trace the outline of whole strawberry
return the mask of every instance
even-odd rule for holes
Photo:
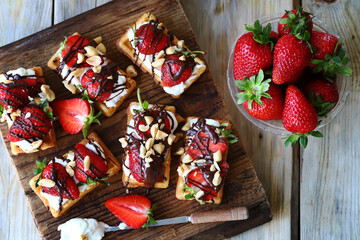
[[[249,114],[258,119],[265,120],[276,120],[281,119],[284,101],[284,99],[279,86],[271,82],[271,79],[263,81],[264,77],[264,73],[261,69],[257,76],[253,76],[248,79],[246,78],[242,81],[236,81],[237,86],[242,92],[237,94],[238,100],[237,104],[242,104]]]
[[[257,74],[261,68],[264,72],[271,66],[272,62],[272,51],[274,43],[277,38],[277,33],[271,31],[271,26],[269,23],[264,29],[260,24],[259,20],[256,20],[253,27],[245,24],[245,29],[250,32],[241,36],[237,41],[234,52],[234,66],[233,70],[234,76],[236,80],[243,80],[246,76],[250,77]]]
[[[288,137],[285,143],[286,147],[290,143],[292,145],[299,140],[301,146],[306,147],[308,141],[307,136],[310,135],[317,137],[322,137],[321,133],[317,131],[313,131],[316,127],[318,123],[317,113],[315,108],[309,101],[301,91],[300,89],[293,85],[291,85],[286,89],[285,102],[282,117],[282,121],[285,128],[286,129],[294,134]]]
[[[304,88],[304,92],[310,101],[315,107],[319,116],[323,117],[327,117],[326,114],[333,108],[334,108],[339,99],[339,95],[337,87],[335,82],[330,82],[320,76],[316,75],[312,79],[305,84]]]
[[[279,22],[278,27],[278,32],[280,37],[284,35],[290,34],[304,34],[305,30],[311,33],[313,28],[313,24],[311,16],[313,14],[303,11],[302,7],[299,7],[299,8],[295,10],[287,11],[286,12],[283,16]]]
[[[282,84],[288,82],[293,82],[297,80],[301,75],[306,66],[308,65],[311,59],[311,54],[310,49],[306,41],[298,39],[295,35],[289,34],[281,37],[277,42],[274,49],[274,63],[272,76],[273,78],[273,82],[277,84]]]
[[[316,51],[315,55],[313,57],[316,59],[325,59],[326,54],[327,54],[331,55],[334,51],[336,46],[339,41],[336,37],[328,33],[316,31],[313,31],[311,35],[310,42],[311,45],[315,47]],[[338,47],[341,48],[341,45]]]

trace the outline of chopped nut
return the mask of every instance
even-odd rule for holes
[[[221,171],[221,170],[217,162],[215,161],[214,160],[214,165],[216,169],[216,170]]]
[[[140,152],[139,156],[142,158],[145,158],[146,150],[145,146],[142,144],[141,144],[140,148]]]
[[[88,240],[88,237],[86,235],[82,234],[81,234],[80,238],[81,236],[81,240]]]
[[[158,26],[159,28],[163,28],[164,26],[164,24],[163,23],[159,23]]]
[[[102,41],[103,40],[101,36],[99,36],[93,39],[94,40],[96,44],[100,44]]]
[[[147,125],[139,125],[139,130],[143,132],[145,132],[149,130],[149,126]]]
[[[149,138],[146,142],[145,146],[146,150],[150,150],[154,144],[155,139],[153,138]]]
[[[38,148],[42,145],[43,141],[44,140],[39,139],[41,140],[38,140],[34,142],[33,141],[31,145],[33,146],[31,147]]]
[[[73,160],[71,160],[67,165],[70,167],[75,167],[76,166],[76,162]]]
[[[150,167],[150,163],[149,162],[145,162],[145,168],[149,168]]]
[[[148,162],[149,163],[153,161],[153,159],[149,157],[147,158],[145,158],[145,162]]]
[[[199,159],[195,161],[197,162],[195,163],[199,164],[206,163],[206,160],[204,159]]]
[[[14,82],[12,80],[8,80],[5,76],[6,75],[2,74],[0,76],[0,83],[8,84]]]
[[[164,152],[165,146],[161,143],[159,143],[154,145],[153,144],[153,148],[157,153],[162,154],[163,150]]]
[[[172,145],[175,140],[176,136],[172,134],[169,134],[168,139],[168,141],[167,141],[170,146]]]
[[[72,75],[76,77],[79,77],[84,73],[85,69],[83,68],[80,68],[76,69],[77,70],[71,72],[71,76]],[[67,82],[66,79],[65,81]]]
[[[180,165],[177,169],[178,175],[181,176],[183,175],[184,171],[184,170]]]
[[[157,67],[161,67],[164,63],[165,62],[165,58],[161,58],[153,62],[152,63],[152,67],[157,68]]]
[[[187,122],[182,128],[181,130],[184,131],[188,131],[189,130],[191,126],[190,127],[190,122]]]
[[[210,167],[210,171],[213,172],[217,169],[215,167],[213,163]]]
[[[10,106],[9,108],[8,106],[7,113],[12,113],[13,110]]]
[[[113,79],[113,76],[111,75],[106,78],[108,79]]]
[[[52,102],[55,98],[55,93],[51,90],[49,85],[43,84],[41,87],[41,91],[46,95],[46,99],[50,102]]]
[[[171,55],[175,53],[175,51],[174,47],[171,46],[166,49],[166,53],[167,55]]]
[[[183,49],[184,47],[184,40],[179,40],[177,43],[178,48]]]
[[[93,56],[98,56],[99,54],[93,46],[87,46],[83,48],[85,49],[87,53],[86,52],[86,56],[90,57],[89,58]]]
[[[73,94],[77,93],[76,92],[76,88],[73,84],[69,84],[67,80],[64,80],[63,83],[66,88]]]
[[[165,124],[161,124],[160,127],[160,129],[163,129],[165,126]]]
[[[179,57],[179,60],[183,61],[187,60],[186,59],[185,55],[183,55]]]
[[[30,112],[27,112],[25,116],[26,119],[30,118],[31,114]]]
[[[39,180],[38,185],[45,187],[51,188],[55,186],[55,182],[53,180],[49,179],[40,179],[40,182]]]
[[[85,172],[89,170],[90,168],[90,157],[89,156],[85,156],[84,161],[84,170]]]
[[[122,137],[124,138],[120,138],[119,140],[121,144],[122,148],[123,148],[127,147],[128,143],[126,139],[127,138]]]
[[[158,130],[156,135],[155,139],[160,140],[165,138],[169,135],[168,134],[160,130]]]
[[[102,61],[100,56],[94,56],[90,57],[86,59],[86,63],[87,63],[92,66],[98,66],[100,65]]]
[[[96,73],[100,73],[102,68],[101,66],[94,66],[93,68],[93,72]]]
[[[13,121],[15,121],[15,119],[21,115],[21,113],[20,109],[15,110],[17,111],[11,113],[10,116]]]
[[[202,60],[200,58],[196,57],[194,59],[195,63],[199,64],[203,64]]]
[[[192,168],[188,165],[184,164],[182,166],[184,170],[184,171],[188,171]]]
[[[138,74],[134,66],[133,65],[129,65],[126,69],[126,73],[128,76],[132,78],[137,76]]]
[[[153,149],[152,148],[146,152],[145,157],[150,157],[151,155],[155,155],[155,153]]]
[[[66,167],[66,171],[72,178],[74,175],[74,171],[69,165],[69,163]]]
[[[78,52],[77,57],[78,57],[77,61],[77,65],[78,64],[84,63],[83,62],[85,58],[85,57],[82,53]]]
[[[153,117],[149,116],[145,116],[145,120],[148,126],[149,125],[153,122]]]
[[[217,171],[214,175],[213,181],[212,182],[214,186],[219,186],[222,180],[221,176],[220,175],[220,171]]]
[[[96,50],[100,51],[101,53],[106,54],[106,48],[104,44],[103,43],[99,43],[97,47],[96,46]]]
[[[153,125],[152,126],[150,130],[150,132],[153,138],[154,137],[155,138],[159,129],[159,125],[157,123]]]
[[[163,57],[165,54],[164,50],[161,50],[157,55],[155,59],[156,60],[157,60]]]
[[[187,154],[183,157],[182,162],[185,163],[189,163],[193,161],[193,158],[188,154]]]
[[[195,199],[197,199],[197,200],[201,198],[204,194],[204,191],[201,190],[199,191],[195,194]]]
[[[184,148],[181,147],[173,154],[178,155],[182,155],[184,152]]]
[[[220,150],[216,151],[218,152],[213,153],[213,158],[215,162],[219,162],[222,161],[222,154]]]

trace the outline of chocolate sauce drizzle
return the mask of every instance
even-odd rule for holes
[[[193,69],[194,68],[196,64],[193,58],[191,57],[186,57],[185,61],[182,61],[178,59],[170,59],[167,57],[165,57],[165,63],[164,61],[165,67],[160,78],[163,79],[164,76],[166,71],[168,71],[170,76],[170,79],[173,81],[178,81],[181,77],[185,70],[189,68]],[[179,65],[180,67],[180,69],[174,75],[171,70],[171,65]]]
[[[125,165],[123,166],[130,170],[130,174],[128,178],[135,173],[141,176],[142,180],[146,188],[152,188],[156,182],[160,179],[166,180],[166,177],[164,175],[164,163],[167,152],[170,146],[167,141],[167,138],[162,139],[154,141],[154,144],[162,143],[165,147],[163,153],[159,154],[154,150],[155,154],[149,156],[154,160],[147,165],[144,158],[141,158],[139,155],[141,145],[145,145],[146,141],[150,138],[152,138],[151,134],[144,132],[140,132],[139,127],[139,123],[145,123],[145,116],[151,116],[154,120],[149,124],[149,129],[155,124],[159,124],[159,128],[163,123],[165,126],[165,119],[169,119],[170,125],[170,130],[164,127],[160,130],[168,134],[170,134],[174,126],[176,119],[173,119],[171,115],[167,113],[163,106],[154,105],[152,108],[144,110],[140,112],[135,114],[133,118],[134,122],[134,126],[128,125],[128,128],[131,128],[135,130],[137,134],[142,134],[144,138],[140,139],[133,132],[129,134],[127,132],[125,135],[127,139],[128,143],[127,147],[124,149],[127,153],[136,151],[138,156],[136,164],[140,165],[140,171],[135,171],[128,166]],[[125,187],[127,186],[129,182],[125,183]]]
[[[228,170],[226,167],[220,167],[221,163],[227,159],[224,159],[220,162],[218,162],[221,171],[222,179],[221,183],[216,187],[212,182],[216,171],[210,171],[210,166],[214,163],[213,154],[209,148],[209,144],[211,140],[215,145],[221,140],[227,142],[225,138],[219,134],[214,126],[206,124],[206,120],[203,118],[198,118],[197,122],[195,122],[187,132],[186,135],[185,147],[191,147],[192,149],[199,150],[201,153],[193,162],[183,164],[195,166],[196,167],[191,169],[199,169],[201,173],[204,177],[208,185],[204,185],[192,179],[187,176],[185,178],[185,182],[195,186],[204,191],[204,195],[199,199],[203,200],[210,195],[214,197],[216,196],[212,193],[212,190],[217,193],[221,188],[224,183]],[[194,161],[198,159],[204,159],[207,161],[204,163],[198,163]],[[205,134],[208,136],[200,136],[200,132]]]

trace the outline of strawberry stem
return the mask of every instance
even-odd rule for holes
[[[42,160],[44,161],[36,160],[36,165],[39,167],[35,169],[33,173],[36,174],[40,174],[36,181],[35,182],[35,187],[38,187],[39,186],[38,183],[40,180],[42,176],[43,170],[45,169],[46,165],[46,157]]]
[[[56,52],[55,58],[62,52],[66,45],[67,39],[67,38],[66,36],[64,41],[60,43],[60,48],[57,53]]]
[[[145,111],[143,110],[148,109],[149,104],[146,100],[143,102],[142,103],[140,92],[140,88],[138,88],[137,93],[138,100],[141,107],[141,111]]]
[[[88,132],[88,131],[92,123],[96,123],[100,125],[102,125],[101,124],[98,118],[102,113],[102,111],[99,111],[94,117],[94,109],[90,104],[90,114],[85,118],[84,122],[84,126],[82,130],[83,135],[86,140]]]
[[[147,216],[148,218],[147,220],[142,227],[142,228],[146,228],[147,231],[148,229],[148,227],[149,223],[153,224],[157,224],[157,223],[153,216],[153,213],[157,208],[158,207],[156,203],[152,205],[151,210],[150,208],[147,212]]]
[[[245,29],[248,31],[253,33],[253,39],[257,42],[263,45],[266,44],[270,43],[271,45],[271,52],[277,40],[276,38],[272,38],[270,37],[271,31],[271,25],[270,23],[266,25],[267,26],[263,28],[260,23],[258,19],[254,22],[254,26],[252,26],[245,24]]]

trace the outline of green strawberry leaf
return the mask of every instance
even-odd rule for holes
[[[187,57],[199,57],[197,56],[202,55],[207,54],[203,51],[188,51],[184,49],[180,49],[182,50],[176,50],[177,53],[184,55]]]
[[[86,140],[88,132],[88,131],[92,123],[96,123],[100,125],[102,125],[101,124],[98,118],[102,113],[102,111],[99,111],[94,117],[94,109],[92,105],[90,103],[90,114],[85,118],[84,122],[84,126],[82,130],[83,136]]]
[[[230,144],[235,143],[239,140],[238,139],[235,135],[231,134],[232,130],[230,129],[226,129],[226,127],[230,124],[228,123],[222,123],[217,129],[217,130],[223,137],[227,139],[227,140]]]
[[[60,43],[60,47],[58,51],[55,56],[55,60],[56,58],[64,49],[66,45],[67,39],[67,38],[66,36],[64,41]]]
[[[306,148],[308,144],[308,137],[309,135],[315,137],[323,137],[322,133],[318,131],[314,131],[303,134],[301,133],[294,133],[291,135],[287,137],[286,137],[282,139],[286,139],[284,144],[287,148],[290,143],[292,147],[298,140],[300,144],[303,148]]]
[[[3,105],[0,103],[0,117],[1,119],[4,109]]]
[[[138,100],[141,107],[141,111],[143,111],[147,109],[148,109],[149,105],[149,104],[146,100],[143,102],[142,102],[140,94],[140,88],[138,88],[137,93]]]
[[[322,97],[321,94],[315,95],[313,91],[311,90],[310,89],[308,98],[313,106],[314,106],[317,112],[318,116],[327,118],[327,113],[329,113],[335,104],[336,103],[330,102],[324,102]]]
[[[257,42],[263,45],[266,44],[271,44],[271,50],[272,52],[273,48],[276,43],[277,39],[275,38],[270,38],[271,30],[271,25],[270,23],[268,24],[263,28],[261,25],[259,20],[257,20],[254,22],[254,26],[252,26],[245,24],[245,29],[248,31],[253,33],[253,39]]]
[[[151,210],[150,208],[147,212],[148,219],[147,220],[142,227],[142,228],[146,228],[148,231],[148,227],[149,223],[153,224],[157,224],[157,223],[153,216],[153,213],[157,208],[158,207],[156,203],[152,205]]]
[[[39,167],[35,169],[33,173],[36,174],[40,174],[36,181],[35,182],[35,187],[37,188],[39,186],[38,183],[40,180],[42,176],[43,171],[46,166],[46,157],[42,160],[44,161],[36,160],[36,165]]]
[[[135,28],[133,28],[133,27],[129,25],[128,27],[131,28],[132,32],[133,30],[134,39],[134,43],[135,47],[138,45],[139,41],[139,39],[136,35],[136,25],[135,23]]]

